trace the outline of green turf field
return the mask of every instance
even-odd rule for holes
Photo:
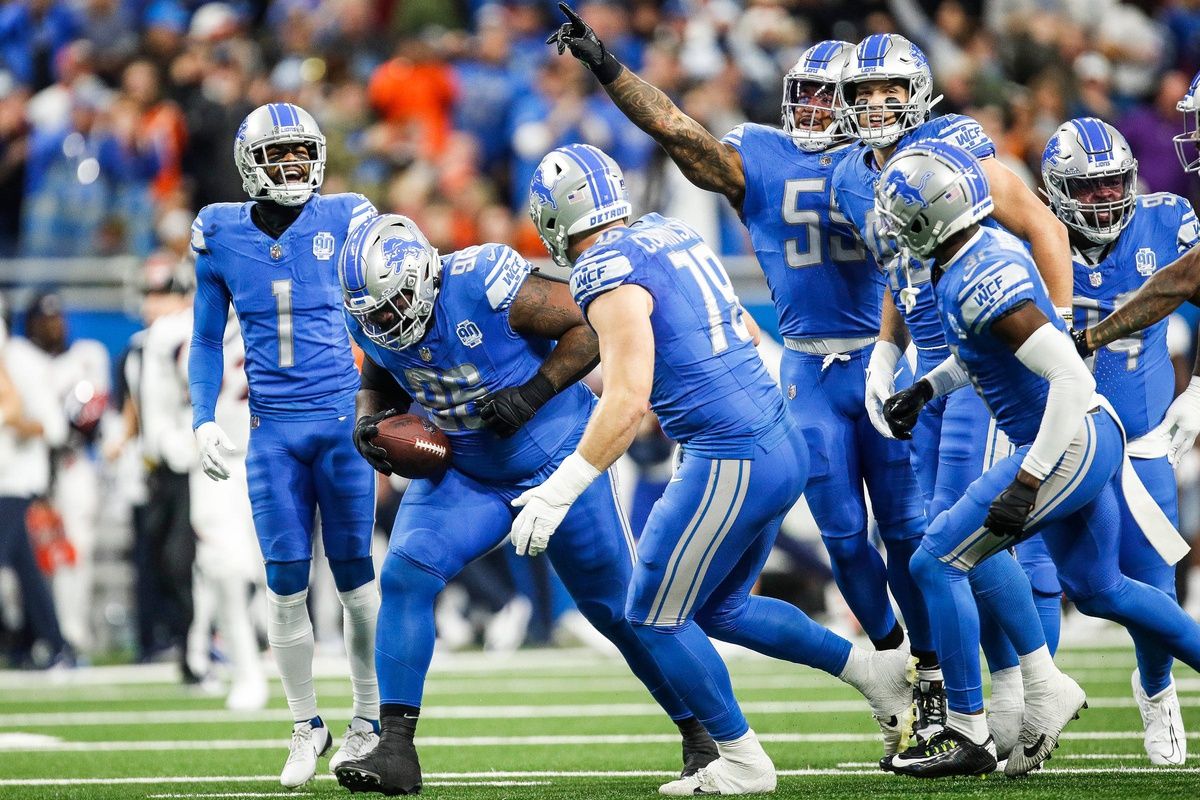
[[[348,796],[327,773],[299,792],[284,791],[275,779],[286,755],[289,717],[277,683],[268,710],[243,715],[225,711],[221,699],[197,695],[169,682],[170,669],[164,665],[141,668],[101,668],[51,676],[0,672],[0,798],[174,798]],[[678,767],[679,749],[674,729],[620,663],[582,650],[525,651],[500,661],[476,653],[435,660],[418,737],[428,796],[450,798],[648,798]],[[1058,662],[1087,689],[1091,708],[1070,728],[1060,749],[1042,772],[1017,782],[1000,776],[930,783],[883,774],[874,767],[882,747],[865,703],[843,684],[813,671],[758,658],[731,660],[735,686],[751,721],[781,772],[777,796],[791,798],[926,798],[930,796],[1075,799],[1200,797],[1200,764],[1193,757],[1183,769],[1152,768],[1142,752],[1140,720],[1129,689],[1133,651],[1108,636],[1104,648],[1066,647]],[[331,664],[317,683],[323,716],[337,734],[348,722],[349,684],[331,676],[338,666]],[[1175,671],[1194,750],[1200,752],[1200,677],[1179,665]]]

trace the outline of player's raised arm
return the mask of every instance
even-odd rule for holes
[[[701,124],[682,112],[663,91],[647,83],[621,64],[606,48],[589,25],[565,2],[558,5],[568,19],[546,42],[556,44],[560,55],[567,50],[592,71],[619,109],[634,123],[659,143],[689,180],[698,187],[724,195],[736,209],[740,209],[745,192],[745,179],[740,155],[735,148],[720,141]]]
[[[1077,348],[1083,353],[1091,352],[1162,320],[1186,301],[1200,306],[1200,246],[1195,246],[1169,265],[1156,273],[1127,301],[1097,325],[1075,335]]]
[[[995,209],[992,216],[1013,234],[1028,242],[1038,270],[1046,284],[1051,301],[1060,312],[1069,316],[1073,300],[1073,266],[1067,229],[1010,168],[993,157],[981,161],[990,185]]]
[[[480,419],[501,437],[511,436],[556,394],[585,376],[599,363],[599,347],[595,333],[586,323],[566,284],[548,280],[536,275],[529,275],[522,284],[508,310],[510,328],[520,334],[555,341],[556,345],[530,380],[520,386],[502,389],[487,396],[480,403]]]

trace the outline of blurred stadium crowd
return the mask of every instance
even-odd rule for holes
[[[293,101],[313,113],[329,142],[325,191],[362,191],[381,209],[410,215],[443,252],[485,241],[506,242],[531,258],[546,256],[525,214],[528,181],[544,152],[575,140],[599,145],[623,166],[639,211],[653,209],[690,220],[723,255],[750,255],[749,238],[725,203],[690,186],[660,151],[618,111],[574,58],[555,58],[544,40],[560,21],[553,0],[12,0],[0,6],[0,256],[38,259],[38,274],[55,283],[54,259],[134,255],[143,264],[144,323],[186,307],[188,232],[193,215],[204,204],[245,199],[232,159],[233,136],[246,113],[264,102]],[[1200,0],[588,0],[578,8],[616,55],[719,136],[745,120],[778,124],[782,75],[806,46],[822,38],[857,40],[873,32],[901,31],[928,52],[944,111],[974,115],[999,146],[1001,157],[1032,185],[1045,140],[1064,119],[1087,114],[1110,120],[1126,135],[1139,161],[1143,191],[1170,191],[1198,201],[1197,182],[1181,171],[1170,138],[1182,128],[1175,106],[1200,63]],[[0,556],[0,615],[10,662],[43,667],[116,646],[142,658],[182,651],[192,604],[188,583],[188,521],[167,484],[188,471],[152,448],[131,454],[126,398],[139,392],[129,361],[87,340],[87,331],[67,331],[58,296],[39,293],[26,303],[3,350],[8,376],[0,375],[0,458],[21,452],[0,474],[0,519],[23,515],[34,543],[31,563],[19,562],[9,529]],[[438,623],[448,643],[509,647],[581,621],[544,563],[513,567],[504,554],[492,554],[447,594]],[[128,621],[106,619],[110,605],[90,575],[97,529],[123,528],[120,551],[131,571]],[[649,428],[632,453],[643,477],[632,497],[644,505],[667,478],[670,444]],[[1197,466],[1183,475],[1185,535],[1200,526]],[[793,542],[780,563],[828,579],[819,557]],[[1181,364],[1189,363],[1197,317],[1178,323],[1173,340]],[[379,527],[386,531],[397,495],[383,492]],[[125,640],[100,634],[106,623],[129,632]]]

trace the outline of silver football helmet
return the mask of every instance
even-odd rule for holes
[[[243,181],[243,189],[254,199],[265,197],[281,205],[294,206],[304,204],[322,184],[326,161],[326,142],[314,118],[306,111],[290,103],[273,103],[258,107],[243,120],[235,137],[234,159]],[[296,145],[307,146],[307,159],[267,152]]]
[[[1136,206],[1136,183],[1138,163],[1122,134],[1109,124],[1095,118],[1086,117],[1069,121],[1060,126],[1048,141],[1042,157],[1042,174],[1051,209],[1062,222],[1096,244],[1106,244],[1116,239],[1131,220]]]
[[[898,152],[885,164],[875,188],[875,209],[884,233],[894,237],[918,258],[928,259],[939,244],[993,212],[993,205],[986,176],[979,161],[971,154],[953,145],[936,139],[917,143]]]
[[[622,172],[614,160],[598,148],[583,144],[572,144],[553,150],[542,159],[530,184],[530,214],[539,235],[555,263],[564,268],[572,267],[567,255],[570,237],[631,216],[631,206]]]
[[[1186,173],[1200,173],[1200,71],[1194,77],[1187,91],[1177,104],[1177,109],[1184,114],[1184,132],[1176,135],[1173,140],[1180,163]]]
[[[942,97],[934,98],[932,77],[927,58],[918,46],[898,34],[874,34],[861,41],[850,53],[839,84],[839,100],[837,108],[844,132],[860,139],[873,148],[889,147],[929,118],[931,109]],[[890,98],[883,104],[857,101],[857,89],[860,84],[873,81],[902,81],[908,84],[908,96],[905,102]]]
[[[806,152],[816,152],[829,148],[845,138],[835,108],[838,84],[853,47],[848,41],[826,40],[816,44],[806,50],[785,76],[782,104],[782,126],[800,149]],[[820,127],[826,115],[832,118],[824,128]]]
[[[438,253],[411,219],[398,214],[383,214],[365,221],[350,234],[339,258],[338,270],[345,306],[372,342],[389,349],[401,350],[422,340],[431,319],[440,283],[441,261]]]

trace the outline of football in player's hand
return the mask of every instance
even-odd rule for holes
[[[386,451],[388,460],[395,473],[410,478],[438,478],[449,468],[451,461],[451,449],[448,437],[438,428],[427,420],[411,414],[402,414],[387,418],[377,424],[378,432],[371,442]]]

